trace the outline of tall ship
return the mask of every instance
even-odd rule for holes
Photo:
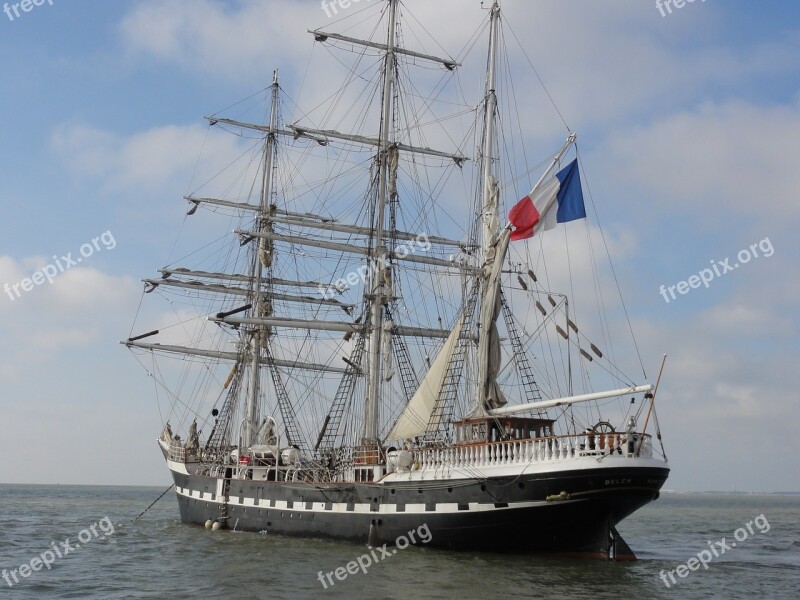
[[[134,325],[125,344],[153,379],[164,421],[158,444],[173,478],[182,522],[210,527],[281,535],[351,539],[375,545],[390,543],[424,525],[430,533],[427,545],[462,550],[541,552],[621,559],[636,558],[615,527],[622,519],[657,498],[669,472],[655,409],[658,380],[650,384],[640,358],[641,377],[628,377],[621,365],[639,356],[625,310],[613,309],[616,277],[597,258],[608,248],[601,228],[587,214],[576,134],[565,125],[565,137],[543,152],[525,143],[543,112],[514,97],[514,89],[527,90],[539,79],[530,62],[509,59],[505,43],[518,39],[497,2],[482,8],[486,17],[456,58],[447,56],[403,1],[385,0],[341,13],[335,27],[311,30],[315,49],[294,101],[285,93],[276,70],[272,84],[256,96],[261,118],[243,118],[256,101],[207,117],[213,134],[222,129],[243,149],[239,158],[187,195],[187,228],[195,223],[206,240],[143,281],[147,304],[158,297],[165,307],[137,314],[156,319],[156,324]],[[464,75],[469,58],[482,67],[472,84]]]

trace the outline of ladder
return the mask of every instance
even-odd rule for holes
[[[276,393],[279,410],[281,414],[288,445],[295,446],[302,451],[305,450],[305,443],[297,426],[296,414],[277,367],[275,365],[271,355],[269,344],[266,344],[264,349],[273,383]]]
[[[535,380],[527,355],[524,350],[516,323],[504,293],[501,291],[501,303],[506,326],[512,345],[514,361],[525,391],[527,402],[536,402],[542,400],[541,392]]]
[[[229,443],[229,430],[236,399],[238,395],[243,372],[241,367],[241,363],[237,363],[228,392],[216,421],[211,435],[207,441],[205,448],[206,453],[210,450],[218,452],[228,447]]]
[[[392,341],[395,358],[397,364],[400,372],[401,380],[406,399],[406,402],[410,401],[419,386],[419,381],[413,366],[405,339],[401,336],[396,336]],[[392,317],[391,312],[387,311],[387,316],[391,321]]]
[[[423,439],[426,444],[448,443],[451,433],[450,427],[458,392],[458,386],[464,366],[466,353],[471,337],[472,319],[478,295],[479,286],[475,285],[465,306],[465,316],[459,333],[458,346],[449,361],[444,381],[435,405],[428,423],[428,427]]]
[[[365,334],[359,334],[347,365],[346,371],[340,382],[332,404],[325,421],[315,449],[319,458],[323,455],[329,455],[335,446],[343,418],[347,407],[352,401],[356,383],[363,374],[360,367],[365,349]]]

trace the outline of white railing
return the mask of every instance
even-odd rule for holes
[[[514,465],[571,460],[589,456],[600,458],[604,456],[633,459],[638,458],[652,458],[653,452],[651,435],[635,434],[630,443],[625,434],[613,433],[611,434],[585,434],[458,446],[440,449],[418,450],[414,452],[416,464],[412,468],[413,470],[430,468],[453,467],[478,467]]]

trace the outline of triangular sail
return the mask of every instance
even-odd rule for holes
[[[405,408],[386,439],[410,439],[422,435],[426,432],[437,401],[446,380],[447,372],[452,356],[456,351],[465,316],[463,311],[454,325],[452,330],[417,390]],[[433,422],[431,426],[438,426],[438,422]]]

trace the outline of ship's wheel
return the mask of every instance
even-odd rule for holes
[[[615,428],[611,423],[607,421],[600,421],[592,427],[592,432],[597,434],[600,433],[615,433]]]

